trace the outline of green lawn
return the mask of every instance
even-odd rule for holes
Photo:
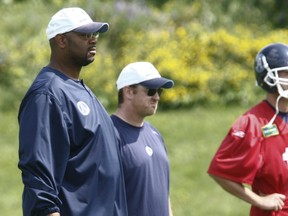
[[[200,108],[183,111],[163,112],[159,112],[148,120],[154,124],[162,133],[166,142],[170,160],[171,168],[171,199],[173,211],[175,216],[205,215],[206,216],[238,216],[249,215],[249,205],[225,192],[207,175],[207,169],[211,159],[229,128],[239,115],[243,113],[247,108],[237,108]]]
[[[1,124],[0,125],[0,147],[1,151],[0,164],[1,169],[0,170],[0,203],[1,215],[12,215],[18,216],[22,215],[21,212],[21,191],[22,193],[21,177],[20,173],[17,168],[18,154],[18,136],[17,113],[0,113]]]
[[[190,110],[168,111],[164,112],[160,111],[155,115],[146,119],[160,130],[166,142],[170,160],[171,168],[171,199],[174,216],[188,216],[192,215],[219,216],[239,216],[248,215],[249,209],[249,205],[235,198],[222,190],[206,173],[210,160],[230,126],[238,116],[246,110],[246,108],[241,107],[235,108],[195,108]],[[0,203],[1,215],[21,215],[21,198],[22,188],[20,172],[17,167],[18,155],[18,135],[17,114],[13,113],[0,114],[1,121],[0,130],[0,144],[2,154],[0,160],[1,169],[0,170]]]

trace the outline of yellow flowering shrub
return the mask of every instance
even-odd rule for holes
[[[81,77],[88,85],[106,107],[115,107],[117,103],[116,79],[123,67],[129,63],[137,61],[148,61],[154,64],[162,76],[172,79],[175,83],[174,88],[164,91],[160,105],[165,108],[174,107],[188,107],[198,104],[243,104],[254,103],[264,91],[255,86],[255,81],[253,64],[256,53],[264,46],[273,42],[282,42],[287,43],[287,30],[276,30],[263,33],[255,29],[239,25],[230,29],[222,28],[208,29],[196,22],[189,22],[189,19],[181,19],[181,13],[174,15],[174,21],[170,20],[158,11],[150,10],[149,15],[159,18],[154,26],[143,13],[143,18],[132,21],[128,24],[127,20],[132,17],[111,16],[111,31],[100,37],[97,47],[97,53],[94,63],[82,69]],[[8,95],[0,101],[0,106],[5,103],[10,109],[9,99],[11,103],[18,103],[40,69],[48,63],[50,50],[45,34],[45,28],[50,16],[45,7],[32,4],[24,11],[28,13],[37,10],[40,15],[37,19],[32,16],[27,16],[22,23],[22,13],[11,16],[6,15],[13,13],[13,8],[3,10],[5,20],[0,27],[2,33],[0,38],[4,43],[0,44],[0,90],[4,91],[9,87],[10,91],[5,91]],[[53,0],[55,5],[59,5],[61,1]],[[193,5],[193,10],[197,10],[197,4]],[[21,10],[20,5],[15,5],[16,9]],[[112,25],[117,21],[119,26]],[[100,14],[104,16],[104,9]]]
[[[254,103],[258,98],[261,93],[261,88],[255,87],[254,66],[254,59],[258,51],[267,44],[280,41],[287,42],[286,36],[288,32],[284,30],[277,31],[261,36],[254,37],[250,31],[240,26],[235,27],[231,32],[224,29],[219,29],[213,32],[204,31],[199,25],[191,24],[191,28],[180,27],[172,31],[159,29],[148,32],[143,31],[139,32],[128,31],[123,35],[129,43],[121,49],[122,55],[118,61],[123,67],[127,64],[134,61],[148,61],[154,64],[161,74],[163,76],[174,80],[175,84],[174,88],[170,90],[164,91],[161,104],[166,107],[190,106],[199,103],[204,104],[215,103],[219,104],[244,103]]]

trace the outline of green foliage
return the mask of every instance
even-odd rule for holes
[[[242,2],[231,0],[229,4],[224,4],[225,0],[221,0],[223,5],[211,0],[179,1],[172,0],[158,2],[158,7],[152,7],[152,2],[146,1],[139,3],[132,1],[105,1],[107,2],[74,0],[64,1],[52,0],[45,2],[38,0],[28,2],[22,1],[13,4],[8,2],[0,6],[3,21],[0,27],[1,34],[0,39],[5,42],[0,44],[0,90],[6,93],[1,96],[0,109],[12,109],[17,108],[22,97],[40,69],[48,63],[50,50],[45,33],[45,29],[50,18],[59,8],[71,6],[81,6],[96,20],[110,22],[110,31],[100,36],[97,46],[97,55],[94,63],[83,69],[82,77],[101,100],[106,107],[115,107],[117,101],[115,83],[117,76],[125,65],[133,61],[149,61],[155,65],[161,74],[175,81],[175,87],[171,90],[164,92],[161,104],[161,108],[189,107],[199,104],[249,104],[265,93],[260,89],[255,87],[255,81],[253,69],[254,57],[259,49],[271,42],[286,42],[287,30],[280,29],[271,31],[268,22],[264,26],[263,15],[256,6],[259,3],[246,0]],[[265,0],[265,5],[273,8],[274,3],[269,0]]]
[[[259,49],[271,42],[279,41],[286,42],[286,37],[287,31],[275,31],[264,36],[254,38],[248,31],[241,27],[234,29],[235,32],[230,33],[223,29],[219,29],[211,34],[200,26],[192,23],[189,28],[178,27],[172,33],[165,29],[154,29],[147,32],[129,30],[121,35],[124,41],[130,41],[121,50],[122,55],[117,62],[124,66],[126,62],[141,61],[150,61],[156,66],[163,76],[173,79],[175,82],[175,87],[171,90],[165,91],[162,100],[162,105],[175,107],[182,106],[189,106],[197,104],[217,103],[228,104],[235,103],[248,104],[252,102],[262,94],[261,90],[255,87],[255,81],[253,68],[254,58]],[[115,91],[108,97],[112,98]],[[113,71],[109,74],[113,75]]]
[[[1,92],[7,92],[7,97],[6,94],[1,98],[0,105],[2,109],[11,109],[16,108],[17,103],[27,89],[40,67],[39,63],[43,64],[47,59],[48,50],[47,47],[48,42],[45,39],[44,33],[38,27],[48,20],[45,19],[45,13],[41,13],[40,9],[37,5],[31,4],[26,5],[25,10],[23,10],[23,5],[19,4],[15,4],[12,8],[2,4],[0,9],[3,19],[2,25],[0,25],[0,30],[2,33],[0,37],[1,42],[0,47],[0,56],[1,60],[0,69],[0,86]],[[35,11],[39,11],[41,16],[34,17],[28,14],[35,14]]]

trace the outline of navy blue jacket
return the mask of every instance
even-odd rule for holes
[[[119,157],[114,128],[110,117],[90,89],[81,81],[72,80],[61,73],[45,66],[38,75],[22,101],[19,111],[19,167],[22,172],[22,178],[24,186],[23,197],[23,216],[45,215],[55,211],[60,212],[62,216],[127,216],[127,211],[123,175]]]

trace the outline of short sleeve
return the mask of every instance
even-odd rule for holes
[[[254,179],[258,169],[262,163],[262,158],[260,153],[261,147],[261,141],[262,137],[259,131],[259,124],[257,124],[256,118],[251,118],[251,116],[242,116],[235,122],[222,142],[219,148],[213,158],[208,169],[208,173],[214,175],[231,180],[236,182],[245,183],[251,185]]]

